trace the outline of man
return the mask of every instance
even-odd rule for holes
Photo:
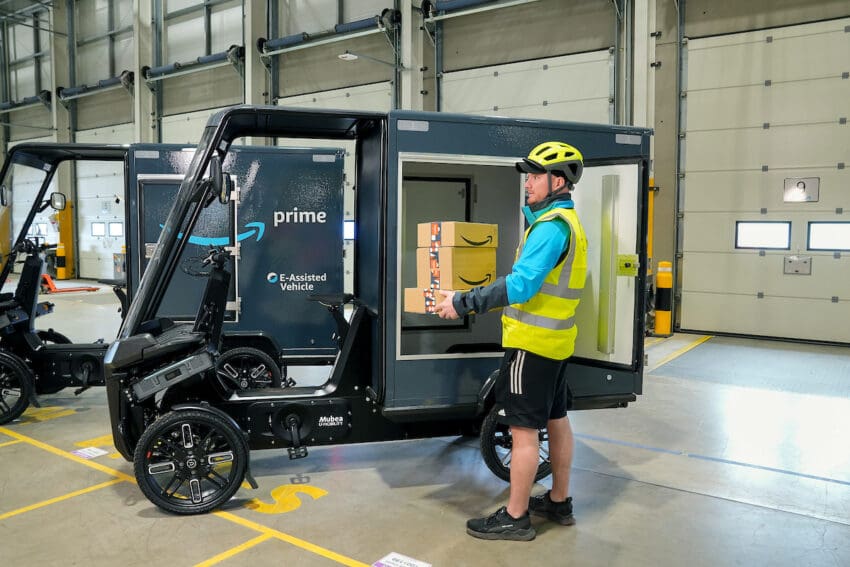
[[[497,278],[494,283],[465,292],[444,291],[435,311],[441,318],[451,319],[504,306],[502,318],[505,354],[495,386],[496,403],[503,422],[509,425],[513,441],[510,474],[511,487],[508,505],[489,516],[467,521],[467,532],[474,537],[486,539],[531,540],[537,535],[529,519],[529,511],[565,525],[574,524],[569,485],[574,440],[566,413],[567,389],[564,373],[565,360],[573,354],[577,332],[574,318],[580,295],[585,283],[587,243],[584,231],[574,210],[571,193],[583,172],[583,158],[578,149],[561,142],[545,142],[535,147],[515,168],[526,174],[527,206],[522,209],[530,227],[524,232],[510,276]],[[539,460],[538,430],[547,426],[553,473],[553,490],[532,498],[531,492]]]

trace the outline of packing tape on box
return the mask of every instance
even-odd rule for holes
[[[430,249],[433,251],[438,250],[441,245],[441,222],[431,222],[431,230]]]
[[[440,289],[440,277],[441,273],[440,266],[440,251],[439,246],[435,247],[432,244],[432,248],[429,251],[429,261],[430,287],[433,289]],[[431,223],[435,225],[439,223]]]

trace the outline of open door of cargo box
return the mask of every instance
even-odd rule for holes
[[[561,140],[580,148],[585,158],[585,172],[572,197],[589,239],[587,284],[576,316],[580,334],[568,371],[572,408],[615,407],[634,401],[642,389],[645,267],[646,199],[648,180],[649,131],[638,128],[394,111],[390,115],[385,269],[387,273],[385,331],[386,338],[384,407],[386,416],[403,421],[443,407],[447,416],[475,412],[482,382],[498,367],[501,356],[501,311],[469,316],[455,321],[439,319],[436,315],[404,311],[404,291],[417,287],[416,260],[417,224],[435,221],[463,221],[498,225],[497,272],[501,277],[510,273],[517,245],[525,228],[521,208],[524,204],[523,179],[513,164],[541,141]]]

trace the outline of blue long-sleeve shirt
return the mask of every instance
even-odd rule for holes
[[[463,316],[471,312],[479,313],[513,304],[526,302],[539,291],[546,276],[555,266],[569,244],[570,230],[568,225],[559,219],[548,222],[540,223],[530,233],[524,245],[520,256],[513,265],[511,274],[505,277],[499,277],[490,285],[477,287],[467,292],[455,294],[453,305],[459,316]],[[523,213],[530,224],[545,213],[554,208],[575,208],[572,200],[559,200],[536,212],[531,211],[529,207],[523,207]]]

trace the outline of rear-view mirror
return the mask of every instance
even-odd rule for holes
[[[50,207],[58,211],[61,211],[65,209],[66,205],[66,198],[64,194],[57,192],[53,192],[50,196]]]

